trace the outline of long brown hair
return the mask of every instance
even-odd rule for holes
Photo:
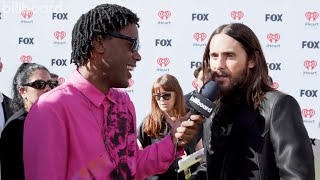
[[[185,115],[186,113],[185,101],[182,89],[177,79],[173,76],[169,74],[165,74],[156,79],[152,87],[151,93],[152,95],[160,91],[160,87],[161,88],[166,91],[170,91],[175,93],[175,100],[173,108],[174,112],[174,117],[179,118]],[[148,136],[153,137],[159,137],[162,127],[161,122],[161,118],[163,113],[159,107],[156,100],[152,96],[151,104],[151,108],[152,106],[151,112],[146,118],[146,120],[144,126],[144,131]]]
[[[268,69],[265,57],[262,50],[260,43],[257,37],[253,31],[247,26],[243,24],[237,23],[233,23],[229,24],[225,24],[217,28],[211,35],[205,50],[203,57],[203,69],[209,68],[210,58],[210,43],[214,35],[223,33],[231,37],[236,40],[241,44],[247,55],[247,60],[252,59],[255,61],[255,67],[249,70],[249,72],[241,88],[245,88],[247,93],[246,96],[248,102],[254,102],[254,108],[258,107],[263,99],[266,92],[268,91],[275,90],[271,86],[268,74]]]

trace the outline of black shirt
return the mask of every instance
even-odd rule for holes
[[[1,134],[1,142],[0,140],[1,148],[0,154],[1,162],[1,180],[24,180],[24,176],[23,153],[23,133],[24,121],[27,115],[27,113],[24,109],[20,109],[19,111],[15,113],[10,117],[3,130]]]

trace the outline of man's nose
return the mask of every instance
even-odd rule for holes
[[[137,51],[136,50],[133,54],[134,58],[136,61],[140,61],[141,60],[141,56],[139,52]]]
[[[225,59],[220,56],[221,57],[219,57],[215,60],[216,62],[216,69],[224,69],[226,67],[226,63]]]

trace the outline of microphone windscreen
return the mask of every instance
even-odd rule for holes
[[[204,84],[200,90],[199,94],[200,94],[205,97],[212,101],[216,100],[219,96],[220,92],[219,87],[217,83],[211,80],[209,81],[208,81]]]

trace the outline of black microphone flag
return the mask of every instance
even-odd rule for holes
[[[192,109],[192,111],[196,111],[197,114],[200,114],[208,118],[212,114],[214,109],[217,106],[211,101],[213,101],[219,97],[219,93],[220,93],[218,85],[213,81],[207,81],[202,87],[200,90],[200,93],[194,92],[192,94],[188,102],[189,102],[189,104]]]

